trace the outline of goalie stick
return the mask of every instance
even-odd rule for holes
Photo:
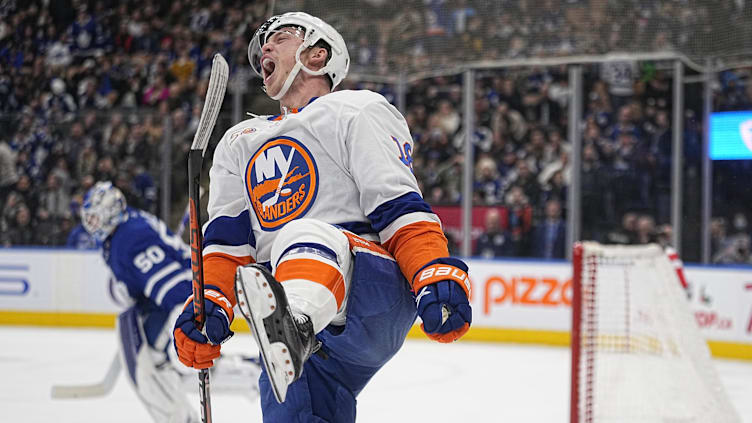
[[[84,398],[97,397],[107,395],[113,388],[118,379],[122,366],[119,353],[116,353],[112,359],[108,370],[103,379],[99,382],[91,384],[71,385],[52,385],[51,396],[54,399],[63,399]]]
[[[190,216],[189,227],[191,255],[194,321],[197,329],[206,336],[204,325],[206,320],[204,304],[204,288],[202,250],[202,238],[200,218],[200,192],[201,172],[203,157],[207,147],[221,107],[225,93],[229,72],[227,63],[221,54],[215,54],[213,61],[208,88],[198,127],[194,137],[188,157],[189,211]],[[208,369],[200,369],[199,374],[199,389],[202,419],[202,423],[211,423],[210,382]]]

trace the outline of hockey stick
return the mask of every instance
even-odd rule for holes
[[[85,398],[98,397],[106,395],[112,390],[118,379],[122,365],[121,364],[119,353],[116,353],[113,358],[106,374],[100,382],[91,384],[71,385],[52,385],[51,396],[54,399],[62,399]]]
[[[186,205],[184,213],[181,218],[180,223],[179,221],[178,226],[174,232],[177,237],[182,239],[185,228],[189,225],[190,217],[190,201]],[[205,191],[203,187],[200,187],[199,194],[199,199],[203,196]]]
[[[197,131],[194,137],[188,156],[188,173],[189,193],[191,265],[192,269],[194,323],[197,329],[206,336],[204,325],[206,320],[204,305],[204,282],[202,252],[202,237],[200,219],[200,187],[203,156],[207,147],[221,107],[225,93],[229,72],[228,65],[220,53],[214,56],[208,88]],[[200,369],[199,374],[199,385],[202,420],[203,423],[211,423],[210,382],[208,369]]]

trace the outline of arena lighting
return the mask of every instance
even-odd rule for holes
[[[710,148],[709,155],[712,160],[747,160],[752,159],[752,110],[746,111],[722,112],[711,113],[710,120]]]

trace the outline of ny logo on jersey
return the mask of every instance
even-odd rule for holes
[[[318,173],[316,164],[307,148],[300,142],[290,137],[278,137],[269,140],[254,154],[247,166],[245,174],[245,184],[251,203],[262,229],[267,230],[275,230],[292,220],[305,215],[316,196],[318,185]]]

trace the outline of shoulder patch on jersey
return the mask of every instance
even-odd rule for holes
[[[246,127],[246,128],[232,132],[229,136],[228,139],[229,142],[232,142],[240,136],[243,135],[247,135],[256,132],[256,128],[250,127]]]
[[[266,231],[275,231],[288,222],[305,215],[313,203],[317,193],[319,176],[316,164],[310,152],[304,145],[294,138],[284,136],[270,139],[260,147],[247,164],[245,174],[246,191],[262,229]]]

